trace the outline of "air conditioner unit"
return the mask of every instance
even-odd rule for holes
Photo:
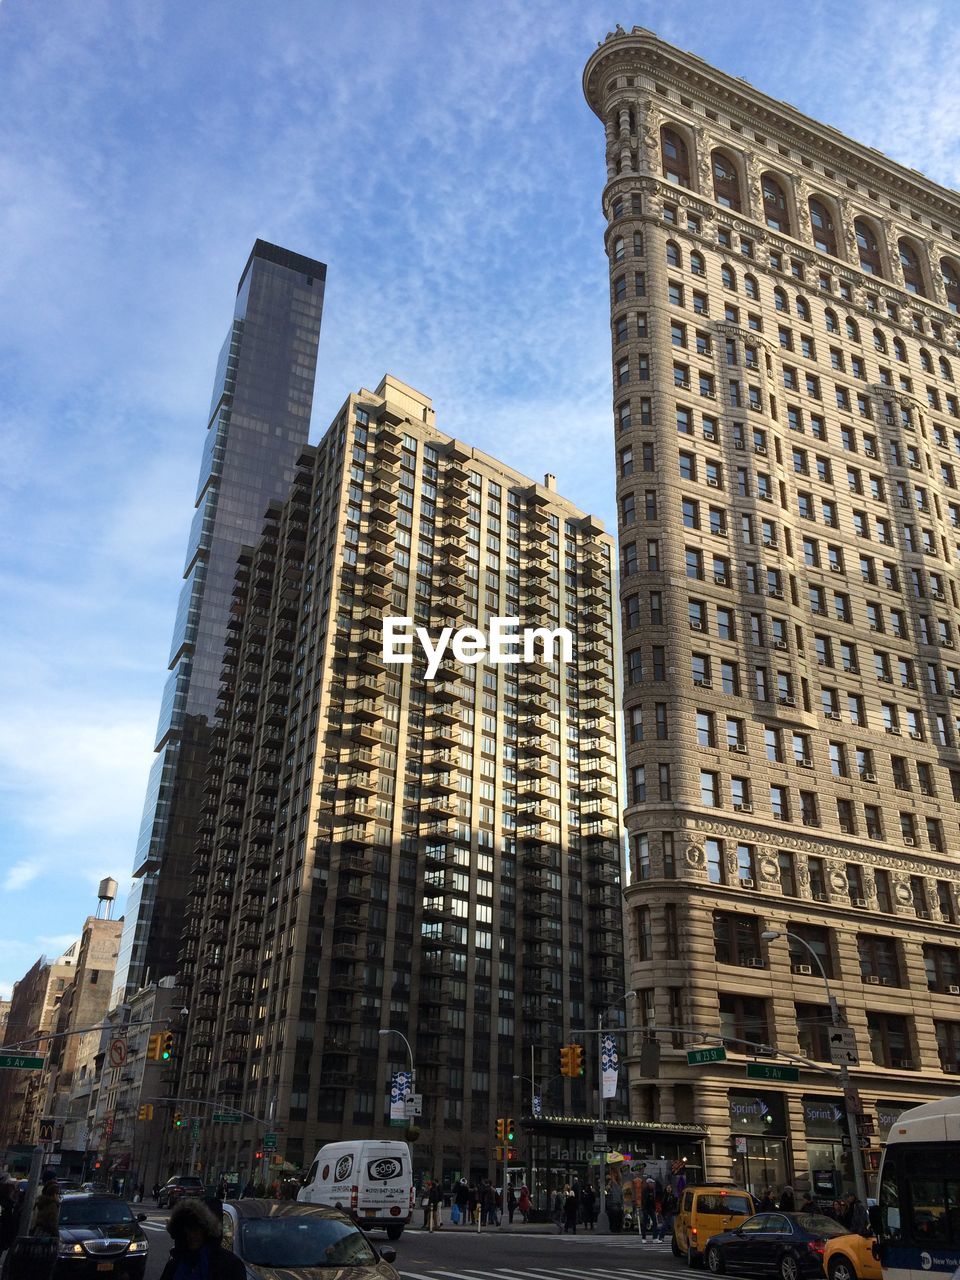
[[[945,600],[945,596],[943,592],[939,590],[931,590],[931,595],[933,599],[940,600]]]
[[[811,769],[814,767],[811,759],[807,757],[800,758],[796,762],[798,766],[807,769]]]
[[[825,717],[834,721],[840,721],[841,717],[840,713],[836,711],[825,712]]]
[[[909,509],[910,505],[909,500],[901,498],[899,502],[900,507],[904,509]]]
[[[728,750],[735,753],[744,754],[746,753],[746,746],[740,743],[732,743],[728,745]]]
[[[879,975],[869,975],[864,978],[864,983],[871,985],[880,985],[881,981]]]
[[[817,665],[820,667],[826,667],[828,664],[826,658],[817,658]]]
[[[773,641],[773,647],[780,650],[787,650],[787,643],[784,639],[776,638]]]
[[[754,444],[753,449],[756,454],[763,455],[767,455],[767,447],[759,444]],[[760,406],[750,406],[752,407],[756,407],[759,412]]]
[[[916,918],[926,920],[932,919],[931,918],[930,912],[921,910],[916,912]]]
[[[831,571],[838,573],[843,573],[843,568],[840,564],[834,563],[830,563],[829,567]]]
[[[847,824],[841,823],[840,828],[841,832],[845,834],[853,834],[853,828]]]
[[[852,904],[855,908],[862,909],[867,909],[869,905],[868,900],[859,896],[858,898],[852,899]]]
[[[797,975],[802,976],[812,976],[812,966],[804,964],[797,964],[792,967],[792,972]]]
[[[748,813],[748,814],[753,812],[752,804],[748,803],[734,803],[733,808],[735,812]]]
[[[745,450],[745,445],[742,440],[735,440],[734,445],[735,449],[740,450]]]
[[[703,623],[698,620],[690,620],[689,624],[691,629],[695,631],[703,631]]]
[[[894,726],[885,726],[885,732],[889,735],[898,736],[902,736],[901,731],[898,727]]]
[[[703,677],[699,678],[694,678],[693,683],[695,687],[702,688],[712,688],[712,680],[708,678]]]
[[[706,479],[706,484],[710,487],[719,487],[719,481],[716,477],[708,476]]]
[[[714,583],[717,585],[727,585],[728,580],[727,575],[723,574],[714,574]]]
[[[758,495],[759,499],[769,502],[773,502],[773,495],[768,492],[759,492]]]
[[[778,703],[785,706],[792,707],[796,706],[796,701],[794,697],[788,695],[778,696]]]
[[[874,633],[879,632],[880,628],[876,623],[869,623],[869,630]]]
[[[829,896],[825,893],[820,892],[818,893],[816,892],[812,894],[813,901],[824,902],[829,901]]]
[[[909,735],[912,740],[922,740],[922,732],[915,730],[911,730]]]
[[[941,648],[942,647],[954,649],[955,645],[953,639],[944,639],[940,641]]]
[[[747,959],[743,963],[743,967],[758,968],[765,968],[762,958],[756,957]]]
[[[776,549],[777,543],[773,539],[769,538],[763,538],[763,547],[770,549]]]
[[[906,679],[901,681],[901,687],[914,690],[917,688],[916,681],[912,679]]]
[[[861,776],[864,781],[871,783],[875,783],[877,781],[875,773],[869,772],[864,772]]]
[[[741,878],[739,882],[741,888],[748,889],[754,889],[754,879],[747,877],[745,878]]]
[[[960,995],[960,986],[950,984],[946,989],[946,993],[953,995]]]
[[[776,588],[770,588],[767,592],[768,598],[783,599],[783,593],[782,589]]]
[[[878,681],[884,683],[889,684],[893,683],[891,676],[887,675],[878,675],[877,677]]]

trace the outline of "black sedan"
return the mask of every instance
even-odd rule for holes
[[[399,1274],[391,1264],[397,1255],[389,1245],[378,1249],[346,1214],[336,1208],[290,1201],[248,1199],[228,1202],[223,1205],[223,1243],[245,1263],[249,1275],[262,1280],[317,1280],[326,1275],[335,1280],[400,1280]]]
[[[142,1213],[135,1215],[123,1199],[105,1194],[65,1194],[60,1206],[58,1259],[55,1271],[56,1280],[80,1279],[89,1276],[105,1277],[109,1280],[141,1280],[145,1272],[148,1249],[147,1239],[140,1225],[147,1215]]]
[[[754,1215],[741,1223],[737,1228],[712,1237],[707,1242],[704,1252],[705,1265],[714,1274],[722,1274],[728,1271],[735,1274],[777,1276],[782,1280],[799,1280],[803,1277],[822,1277],[824,1247],[826,1240],[845,1233],[846,1229],[831,1218],[809,1213],[768,1212]]]

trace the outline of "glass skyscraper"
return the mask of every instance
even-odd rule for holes
[[[267,504],[287,495],[297,459],[308,439],[326,269],[325,264],[257,239],[241,276],[233,319],[218,360],[183,577],[155,743],[156,756],[149,777],[114,988],[114,1002],[138,990],[145,982],[174,974],[207,761],[208,742],[216,707],[224,641],[230,616],[237,557],[241,546],[258,541]]]

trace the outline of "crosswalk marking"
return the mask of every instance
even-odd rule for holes
[[[465,1270],[455,1271],[444,1269],[432,1270],[428,1273],[418,1272],[403,1269],[399,1272],[403,1280],[569,1280],[609,1280],[610,1272],[608,1268],[552,1268],[544,1270],[539,1267],[530,1267],[489,1270],[469,1267]],[[663,1272],[657,1273],[646,1270],[625,1269],[617,1266],[617,1280],[650,1280],[654,1275],[669,1276],[676,1280],[677,1272]]]

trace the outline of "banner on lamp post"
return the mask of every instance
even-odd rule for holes
[[[390,1125],[395,1126],[405,1126],[407,1122],[405,1100],[412,1090],[412,1073],[408,1071],[398,1071],[393,1073],[391,1080],[390,1097]]]
[[[615,1098],[617,1089],[619,1057],[616,1042],[613,1035],[607,1034],[603,1036],[601,1048],[602,1094],[604,1099]]]

